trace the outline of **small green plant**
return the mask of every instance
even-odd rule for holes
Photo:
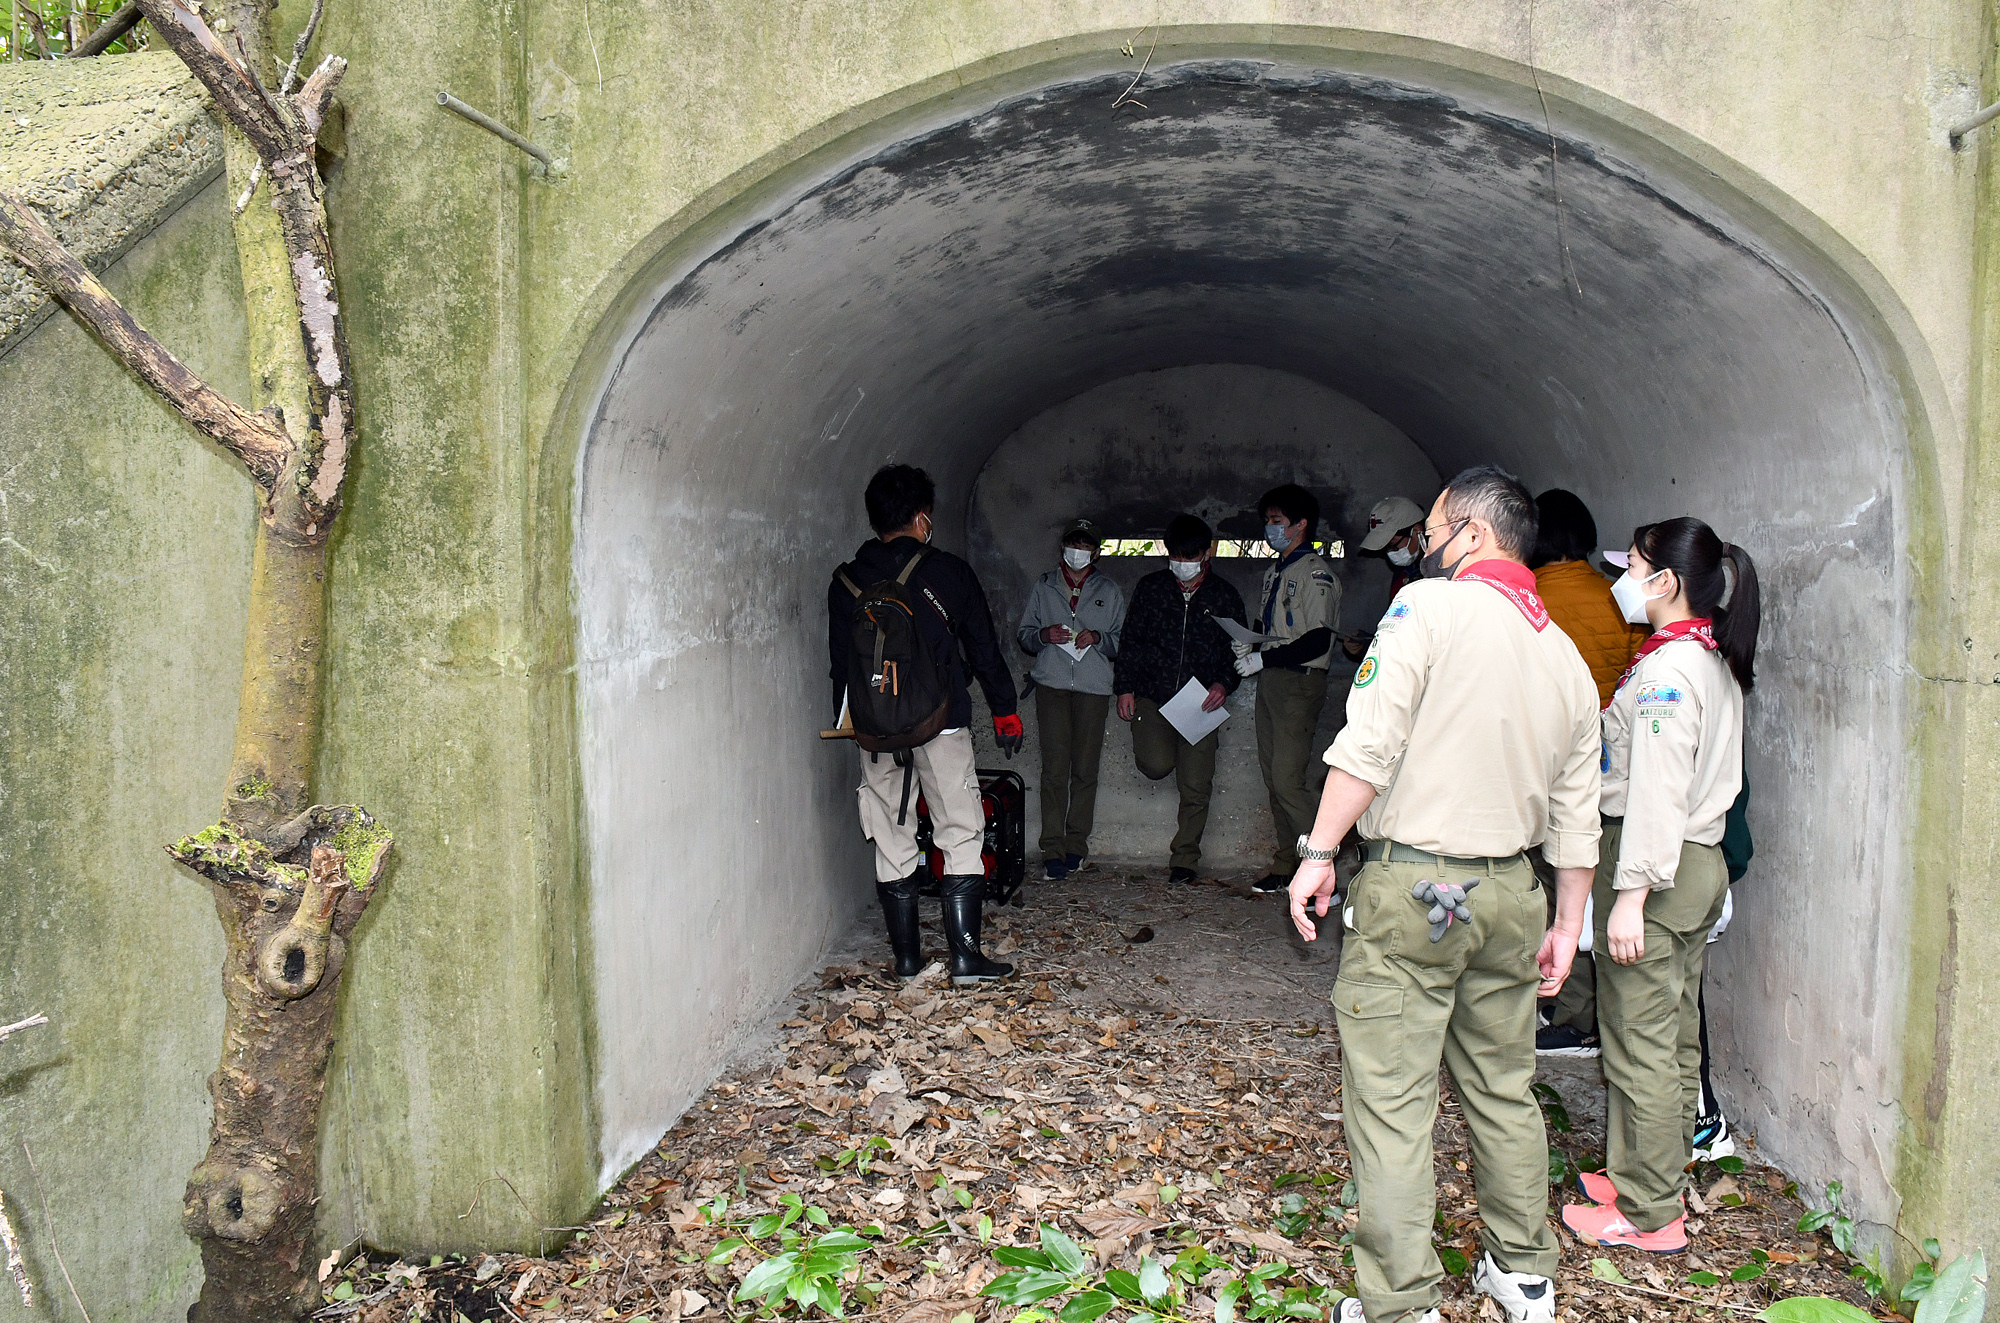
[[[1543,1113],[1549,1126],[1559,1134],[1568,1134],[1572,1129],[1572,1121],[1559,1093],[1553,1087],[1536,1080],[1531,1087],[1542,1106]]]
[[[1798,1223],[1798,1230],[1809,1233],[1824,1231],[1837,1250],[1855,1261],[1848,1274],[1860,1281],[1871,1298],[1878,1298],[1887,1290],[1887,1281],[1874,1254],[1864,1260],[1859,1251],[1854,1219],[1842,1210],[1843,1187],[1839,1181],[1831,1181],[1825,1188],[1826,1208],[1808,1212]]]
[[[801,1315],[814,1308],[833,1318],[845,1318],[848,1288],[853,1287],[861,1303],[870,1303],[879,1289],[859,1284],[859,1254],[874,1247],[884,1234],[882,1227],[834,1226],[824,1208],[805,1204],[796,1194],[780,1195],[780,1210],[742,1222],[721,1223],[727,1204],[721,1195],[703,1210],[709,1221],[735,1227],[739,1234],[723,1239],[707,1257],[708,1264],[726,1264],[739,1252],[748,1251],[766,1256],[744,1278],[731,1297],[738,1302],[755,1301],[766,1318],[788,1311]]]
[[[1960,1256],[1941,1269],[1936,1266],[1942,1250],[1935,1240],[1926,1240],[1922,1251],[1931,1272],[1919,1296],[1913,1323],[1980,1323],[1986,1308],[1987,1272],[1983,1250]],[[1781,1299],[1754,1316],[1763,1323],[1872,1323],[1871,1315],[1846,1302],[1818,1296]]]
[[[1214,1321],[1221,1323],[1299,1318],[1322,1319],[1340,1291],[1313,1283],[1282,1284],[1294,1272],[1284,1261],[1273,1261],[1237,1274],[1228,1261],[1194,1244],[1184,1248],[1171,1261],[1144,1256],[1136,1273],[1115,1269],[1098,1276],[1079,1245],[1053,1226],[1040,1226],[1040,1248],[1000,1247],[993,1256],[1012,1269],[986,1285],[982,1293],[1006,1304],[1032,1306],[1015,1316],[1014,1323],[1089,1323],[1121,1310],[1130,1323],[1194,1323],[1192,1296],[1214,1276],[1222,1278],[1214,1287]]]
[[[816,1164],[822,1171],[835,1172],[852,1165],[856,1173],[865,1177],[869,1174],[877,1153],[892,1150],[892,1143],[887,1139],[876,1135],[855,1147],[844,1150],[836,1155],[816,1158]]]
[[[1938,1262],[1942,1254],[1941,1242],[1934,1238],[1927,1238],[1922,1243],[1919,1263],[1913,1270],[1909,1279],[1899,1293],[1899,1299],[1904,1302],[1920,1301],[1936,1283]]]

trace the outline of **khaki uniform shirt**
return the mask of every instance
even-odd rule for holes
[[[1509,597],[1487,582],[1425,579],[1403,587],[1382,620],[1347,699],[1347,724],[1325,754],[1325,762],[1373,785],[1379,794],[1357,823],[1362,836],[1456,857],[1506,857],[1540,844],[1553,868],[1594,867],[1598,859],[1601,740],[1595,683],[1572,641],[1550,622],[1538,631]]]
[[[1274,562],[1266,571],[1253,610],[1259,613],[1249,624],[1283,644],[1322,627],[1337,632],[1341,590],[1328,561],[1316,552],[1309,552],[1288,563]],[[1306,669],[1328,670],[1332,649],[1331,642],[1326,653],[1300,664]],[[1265,628],[1262,615],[1268,606],[1270,620]]]
[[[1602,814],[1624,819],[1613,886],[1619,890],[1672,888],[1684,841],[1713,846],[1721,841],[1728,811],[1742,787],[1743,693],[1720,653],[1684,637],[1665,644],[1643,658],[1603,712]]]

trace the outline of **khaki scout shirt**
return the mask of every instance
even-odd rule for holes
[[[1601,746],[1595,683],[1572,641],[1550,622],[1538,631],[1518,606],[1493,585],[1477,581],[1424,579],[1404,586],[1381,621],[1347,698],[1347,724],[1326,752],[1324,761],[1374,786],[1379,794],[1357,823],[1361,836],[1455,857],[1506,857],[1540,844],[1551,867],[1593,867],[1598,859]]]
[[[1269,613],[1268,623],[1260,616],[1251,623],[1282,645],[1321,627],[1337,631],[1341,589],[1327,560],[1316,552],[1308,552],[1287,563],[1278,560],[1266,570],[1255,610]],[[1330,642],[1326,653],[1300,664],[1305,669],[1328,670],[1332,647]]]
[[[1742,787],[1743,693],[1720,654],[1684,637],[1665,644],[1643,658],[1617,691],[1602,716],[1603,815],[1624,818],[1613,885],[1617,890],[1672,888],[1684,841],[1713,846],[1721,841],[1728,811]]]

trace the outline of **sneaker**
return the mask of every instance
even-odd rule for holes
[[[1594,1058],[1601,1056],[1600,1039],[1595,1035],[1586,1035],[1571,1024],[1548,1026],[1537,1031],[1535,1045],[1536,1055]]]
[[[1067,873],[1076,874],[1086,871],[1094,866],[1086,856],[1077,854],[1068,854],[1063,861]]]
[[[1353,1296],[1341,1297],[1333,1318],[1333,1323],[1366,1323],[1362,1305],[1358,1298]],[[1440,1310],[1433,1308],[1421,1316],[1415,1323],[1440,1323]]]
[[[1582,1193],[1594,1204],[1613,1204],[1617,1198],[1617,1189],[1606,1171],[1578,1172],[1577,1184]]]
[[[1197,879],[1196,871],[1192,868],[1180,867],[1174,867],[1170,869],[1167,881],[1173,885],[1193,885]]]
[[[1688,1247],[1684,1217],[1677,1217],[1663,1228],[1648,1232],[1639,1230],[1612,1204],[1571,1204],[1562,1209],[1562,1219],[1565,1225],[1578,1239],[1601,1246],[1634,1248],[1660,1254],[1684,1253]]]
[[[1276,873],[1269,873],[1252,884],[1252,891],[1259,894],[1266,894],[1288,892],[1290,881],[1288,876]]]
[[[1693,1159],[1697,1161],[1711,1161],[1734,1155],[1736,1148],[1725,1119],[1719,1113],[1711,1116],[1697,1118],[1697,1127],[1693,1143]]]
[[[1063,880],[1071,870],[1062,857],[1044,859],[1045,879],[1051,881]]]
[[[1475,1291],[1491,1297],[1513,1323],[1553,1323],[1555,1316],[1555,1294],[1552,1281],[1546,1277],[1529,1274],[1507,1272],[1499,1268],[1489,1253],[1482,1256],[1474,1272],[1473,1283]]]

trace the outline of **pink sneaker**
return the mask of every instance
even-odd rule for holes
[[[1611,1204],[1617,1200],[1617,1190],[1607,1172],[1599,1172],[1580,1172],[1577,1178],[1577,1183],[1582,1193],[1594,1204]]]
[[[1688,1247],[1684,1217],[1678,1217],[1664,1227],[1650,1232],[1642,1231],[1627,1220],[1614,1203],[1591,1205],[1573,1204],[1562,1208],[1562,1219],[1566,1227],[1580,1239],[1600,1245],[1629,1247],[1662,1254],[1684,1253]]]

